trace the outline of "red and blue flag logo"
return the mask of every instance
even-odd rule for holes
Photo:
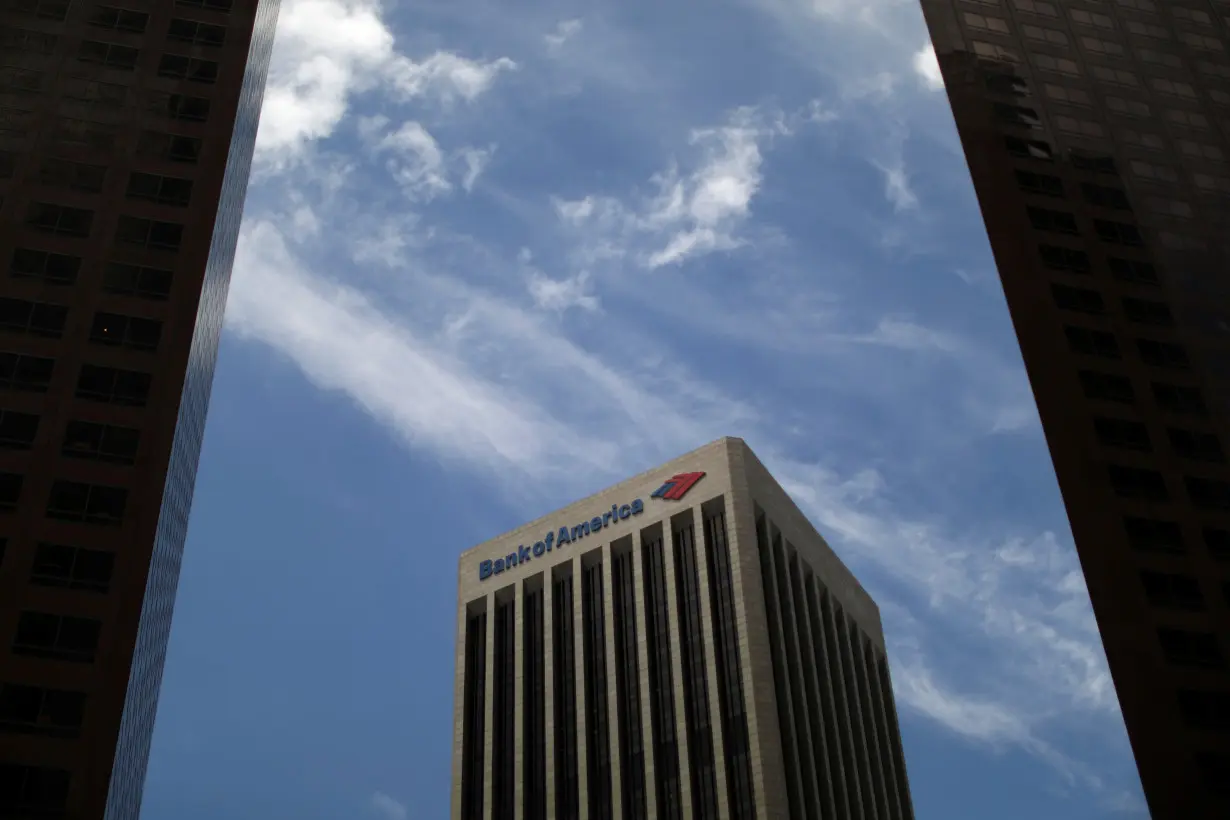
[[[658,489],[651,494],[651,498],[660,498],[666,500],[681,500],[693,486],[705,476],[705,472],[693,472],[675,475],[669,479]]]

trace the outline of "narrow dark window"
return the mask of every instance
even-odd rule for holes
[[[492,808],[494,820],[512,820],[515,812],[515,634],[515,601],[509,600],[496,605],[494,624],[493,715]]]
[[[596,563],[583,570],[582,583],[584,690],[586,709],[587,773],[588,816],[594,820],[612,820],[612,793],[607,675],[603,583],[603,564]]]
[[[65,770],[4,763],[0,763],[0,816],[13,817],[63,817],[65,812],[71,779],[70,771]],[[66,9],[67,2],[61,5]]]
[[[649,670],[651,721],[653,734],[656,789],[658,816],[664,820],[682,820],[681,795],[670,644],[670,631],[663,540],[658,536],[644,542],[643,555],[648,661]]]
[[[750,741],[744,692],[730,554],[723,511],[719,510],[705,519],[711,614],[713,624],[720,710],[723,728],[724,755],[727,762],[727,785],[730,820],[755,820],[754,792],[751,771]]]
[[[524,598],[523,625],[523,646],[524,712],[523,716],[524,806],[524,820],[547,820],[548,815],[546,795],[546,736],[545,691],[544,592],[541,587],[526,591]]]
[[[645,788],[645,763],[640,699],[636,609],[633,570],[634,557],[630,550],[612,553],[612,579],[617,701],[618,738],[620,754],[621,787],[621,803],[625,820],[647,820],[647,800]]]
[[[701,616],[702,598],[696,552],[694,524],[689,520],[686,525],[673,530],[677,604],[678,608],[682,672],[693,812],[697,820],[716,820],[718,816],[713,736],[705,660]]]
[[[573,585],[571,575],[553,581],[552,604],[554,710],[556,793],[555,817],[559,820],[576,820],[579,816],[579,782],[577,755],[577,733],[575,652]]]
[[[462,766],[461,803],[461,817],[465,820],[483,820],[485,724],[486,635],[487,616],[484,612],[469,615],[466,627]]]

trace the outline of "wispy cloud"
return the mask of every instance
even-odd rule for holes
[[[581,31],[582,27],[582,21],[578,19],[569,19],[559,23],[553,32],[544,35],[544,39],[550,48],[558,48]]]
[[[372,795],[369,805],[375,815],[386,820],[407,820],[409,813],[407,805],[382,792],[378,792]]]

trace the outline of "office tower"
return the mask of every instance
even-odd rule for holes
[[[1038,407],[1149,806],[1155,820],[1230,817],[1230,687],[1225,658],[1230,635],[1230,473],[1224,451],[1230,436],[1230,240],[1230,31],[1230,2],[1215,0],[921,0]]]
[[[91,0],[0,0],[0,497],[0,817],[132,820],[138,815],[171,615],[226,298],[278,9],[277,0],[131,0],[115,5]]]
[[[849,818],[908,820],[913,816],[878,608],[743,441],[727,437],[469,550],[460,559],[452,820],[719,820]]]

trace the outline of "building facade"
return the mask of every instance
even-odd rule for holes
[[[0,416],[0,817],[133,820],[138,816],[162,669],[227,293],[278,10],[277,0],[128,0],[118,5],[88,0],[0,0]]]
[[[1230,107],[1230,4],[1224,0],[921,0],[1035,397],[1149,806],[1155,820],[1230,817],[1230,681],[1225,658],[1230,638],[1230,471],[1224,448],[1230,434]]]
[[[719,820],[850,818],[908,820],[913,814],[878,608],[743,441],[727,437],[465,552],[460,558],[452,820]]]

